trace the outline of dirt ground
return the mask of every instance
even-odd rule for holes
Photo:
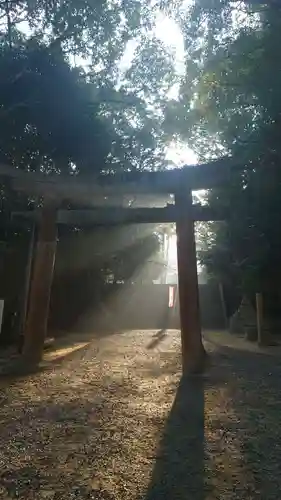
[[[206,347],[211,356],[212,365],[207,376],[181,381],[180,346],[179,332],[131,331],[112,334],[101,339],[94,337],[74,342],[75,348],[65,348],[59,362],[49,353],[41,372],[30,376],[14,379],[3,377],[0,384],[0,499],[43,499],[150,500],[281,499],[281,356],[272,351],[260,353],[246,348],[242,342],[233,345],[220,336],[206,334]]]

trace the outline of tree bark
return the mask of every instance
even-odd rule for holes
[[[176,194],[176,203],[179,215],[176,225],[177,233],[178,276],[178,281],[180,312],[181,326],[182,356],[183,372],[186,374],[203,373],[205,367],[206,355],[202,341],[198,283],[196,249],[194,227],[194,222],[192,218],[192,197],[191,192],[182,191]]]
[[[219,291],[221,303],[224,319],[225,327],[227,331],[229,327],[229,323],[227,313],[226,305],[225,300],[224,291],[222,283],[219,283]]]
[[[271,345],[269,332],[265,329],[264,319],[263,304],[263,297],[262,293],[256,293],[256,308],[257,326],[258,342],[259,346],[266,346]]]
[[[34,266],[30,289],[30,295],[29,304],[25,329],[25,339],[23,351],[24,360],[29,364],[36,365],[41,361],[43,353],[44,343],[46,337],[51,289],[55,259],[57,241],[56,206],[51,202],[46,201],[42,210],[34,259]]]

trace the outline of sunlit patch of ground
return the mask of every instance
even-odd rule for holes
[[[209,335],[206,345],[212,356],[212,366],[208,375],[203,379],[185,380],[179,385],[181,373],[179,332],[171,331],[161,335],[156,332],[135,331],[115,334],[100,338],[73,340],[72,346],[56,348],[45,355],[45,363],[49,356],[65,357],[60,364],[50,363],[47,371],[19,380],[3,380],[1,389],[0,424],[0,498],[35,499],[47,498],[61,500],[72,498],[106,500],[159,500],[268,499],[279,499],[281,487],[280,465],[281,461],[280,417],[281,413],[281,368],[279,357],[241,350],[232,345],[221,350],[222,341]],[[70,357],[63,349],[72,349]]]
[[[70,346],[59,346],[52,349],[44,353],[44,358],[43,362],[46,361],[44,362],[54,361],[63,357],[63,358],[83,348],[87,347],[90,343],[82,342],[77,342]]]

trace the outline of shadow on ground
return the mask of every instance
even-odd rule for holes
[[[147,346],[147,349],[153,349],[157,347],[161,342],[161,341],[165,339],[167,333],[167,329],[165,328],[163,328],[156,332],[153,339],[152,340]]]
[[[61,365],[65,362],[71,361],[78,355],[83,358],[83,356],[88,350],[91,343],[113,335],[117,335],[124,332],[119,332],[107,329],[99,332],[83,333],[78,332],[69,334],[51,335],[55,339],[51,346],[44,350],[44,360],[37,366],[28,366],[23,361],[23,357],[16,352],[16,349],[10,350],[12,349],[7,350],[8,355],[5,359],[5,352],[4,352],[0,361],[0,380],[7,382],[13,382],[14,380],[24,378],[45,372]]]
[[[243,498],[276,500],[280,498],[281,482],[281,433],[280,426],[281,404],[281,361],[270,355],[238,351],[233,348],[224,347],[214,350],[211,356],[212,366],[205,378],[181,379],[171,411],[166,422],[145,500],[207,500],[215,498],[224,498],[233,499]]]
[[[9,387],[3,394],[0,410],[0,422],[6,422],[0,428],[1,449],[0,456],[2,466],[0,484],[12,498],[39,499],[39,492],[53,490],[55,500],[94,498],[98,500],[213,500],[219,498],[230,500],[253,499],[279,500],[281,488],[281,439],[280,426],[281,404],[281,360],[275,356],[208,345],[211,358],[211,368],[205,377],[182,378],[179,384],[180,353],[165,342],[163,351],[147,350],[146,335],[140,343],[138,335],[112,337],[112,347],[101,354],[99,363],[92,362],[95,355],[93,344],[85,363],[66,363],[63,369],[43,376],[41,386],[37,377],[13,390]],[[123,376],[125,359],[124,354],[126,346],[128,374]],[[178,334],[170,332],[172,346]]]
[[[164,431],[161,444],[156,459],[156,463],[152,475],[151,481],[145,498],[146,500],[195,499],[204,499],[204,380],[199,378],[192,380],[182,378],[169,416]],[[192,457],[192,460],[188,460],[188,467],[187,464],[187,457]]]
[[[92,383],[87,390],[84,386],[80,399],[72,401],[73,393],[63,393],[58,401],[54,396],[42,402],[25,398],[20,406],[16,406],[6,423],[6,429],[0,430],[1,442],[8,444],[0,451],[2,467],[0,478],[0,493],[6,492],[7,498],[33,499],[48,498],[55,500],[87,499],[104,500],[112,500],[116,498],[114,494],[115,482],[108,480],[111,470],[114,474],[114,465],[130,441],[130,427],[134,423],[119,416],[129,395],[136,393],[137,389],[130,383],[113,383],[109,379],[108,383],[97,386],[93,400]],[[112,388],[118,395],[118,399],[112,397]],[[12,404],[7,398],[6,405]],[[14,435],[16,439],[9,439]],[[120,488],[122,497],[122,484]],[[4,413],[3,408],[0,413]]]
[[[236,433],[240,436],[242,461],[248,481],[244,491],[248,498],[265,498],[269,500],[280,499],[281,483],[281,430],[280,426],[281,404],[281,359],[271,355],[243,351],[225,347],[220,353],[219,359],[220,363],[220,371],[225,374],[228,382],[228,394],[232,401],[233,409],[237,419]],[[225,432],[231,432],[231,422],[225,425]]]

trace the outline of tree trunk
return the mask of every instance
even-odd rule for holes
[[[267,329],[264,320],[263,301],[263,297],[262,293],[257,293],[256,296],[256,311],[257,321],[258,343],[260,347],[264,346],[277,345],[273,342],[272,341],[271,336],[269,332],[268,326],[267,324]]]
[[[202,342],[198,283],[196,250],[194,228],[194,222],[192,218],[192,196],[190,191],[184,192],[182,191],[176,195],[176,204],[178,209],[179,217],[176,223],[177,235],[178,275],[179,302],[180,306],[181,331],[182,351],[183,372],[187,374],[200,373],[204,371],[206,359],[206,354]]]
[[[29,305],[25,329],[25,339],[23,351],[24,360],[29,364],[34,365],[38,364],[42,359],[45,337],[46,339],[49,308],[51,290],[56,250],[57,238],[56,215],[56,209],[53,204],[47,202],[43,208],[39,228],[34,260],[34,266],[30,289],[30,294]]]

